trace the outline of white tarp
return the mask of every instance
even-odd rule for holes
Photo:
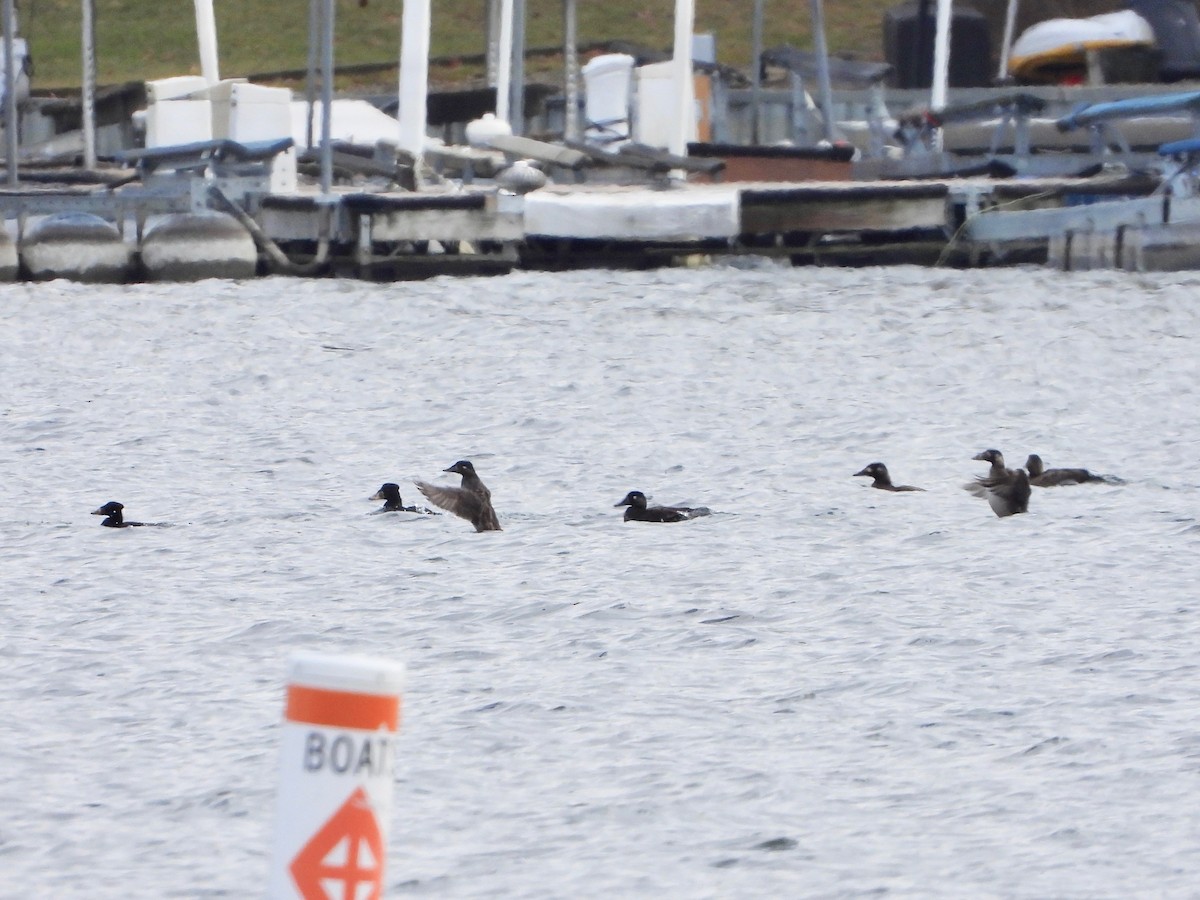
[[[331,129],[331,138],[335,141],[371,146],[380,141],[395,143],[399,140],[400,123],[397,119],[383,112],[365,100],[349,99],[335,99],[332,104]],[[298,148],[304,149],[307,145],[306,136],[308,112],[307,101],[299,100],[291,103],[291,134]],[[314,105],[313,120],[314,145],[319,145],[321,138],[322,105],[318,102]]]

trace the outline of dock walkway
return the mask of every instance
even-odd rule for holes
[[[336,188],[326,196],[314,188],[247,198],[236,179],[181,178],[156,183],[55,190],[44,188],[0,191],[0,208],[7,219],[19,221],[18,244],[27,219],[80,210],[117,223],[138,242],[149,219],[161,215],[236,211],[258,246],[260,273],[332,274],[381,280],[417,278],[440,273],[501,272],[517,268],[641,267],[666,264],[692,255],[769,255],[797,263],[872,264],[947,261],[972,264],[1046,258],[1050,232],[1013,236],[978,228],[966,239],[963,225],[994,209],[1056,210],[1083,196],[1148,197],[1158,183],[1151,178],[1117,175],[1086,178],[953,178],[918,181],[870,181],[693,183],[659,182],[651,185],[553,184],[520,196],[480,184],[420,192]]]

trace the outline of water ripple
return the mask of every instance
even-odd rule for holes
[[[1116,896],[1192,894],[1197,877],[1188,776],[1197,772],[1200,690],[1196,687],[1197,405],[1200,274],[1061,273],[1048,270],[800,269],[748,260],[705,268],[429,280],[404,286],[280,279],[173,286],[0,285],[1,476],[11,502],[0,566],[0,710],[11,731],[0,843],[7,879],[58,897],[155,897],[240,896],[260,892],[269,851],[284,659],[298,647],[406,658],[411,669],[399,755],[388,888],[397,896]],[[970,457],[987,447],[1112,474],[1120,483],[1035,490],[1028,515],[1000,520],[961,486],[982,470]],[[415,503],[415,485],[470,457],[490,486],[505,531],[479,535],[454,516],[374,515],[369,493],[391,480]],[[634,488],[662,503],[710,506],[713,517],[666,527],[624,522],[612,504]],[[876,458],[925,494],[886,495],[851,475]],[[163,529],[104,530],[89,511],[110,498]]]

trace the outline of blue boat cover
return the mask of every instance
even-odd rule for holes
[[[1161,145],[1158,150],[1159,155],[1170,156],[1180,154],[1200,153],[1200,138],[1191,138],[1171,142]]]
[[[1186,92],[1140,97],[1102,103],[1084,104],[1067,115],[1057,120],[1056,124],[1059,130],[1068,131],[1102,121],[1168,113],[1184,110],[1200,111],[1200,91]]]
[[[273,140],[242,143],[227,139],[220,139],[159,147],[120,151],[114,155],[118,161],[127,164],[146,162],[160,165],[169,161],[185,162],[190,160],[196,163],[209,159],[236,161],[261,161],[268,160],[292,147],[295,141],[290,137]]]

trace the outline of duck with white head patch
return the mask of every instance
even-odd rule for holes
[[[438,515],[433,511],[423,507],[411,506],[404,506],[401,497],[398,484],[393,483],[384,483],[379,490],[367,499],[374,500],[384,500],[383,506],[374,512],[378,513],[391,512],[406,512],[430,515]]]
[[[623,521],[658,522],[656,523],[679,522],[710,515],[711,511],[707,507],[649,506],[646,496],[640,491],[630,491],[615,507],[627,506]]]

